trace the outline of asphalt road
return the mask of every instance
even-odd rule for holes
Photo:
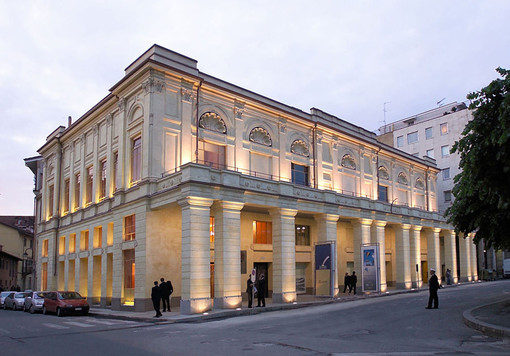
[[[425,310],[428,294],[422,292],[324,305],[292,310],[273,312],[201,323],[156,325],[151,323],[103,319],[88,317],[69,317],[59,318],[53,315],[31,315],[26,313],[0,310],[0,348],[2,355],[165,355],[384,355],[408,355],[412,356],[429,355],[510,355],[510,342],[487,337],[463,324],[462,312],[473,307],[510,297],[510,280],[466,285],[439,290],[439,310]]]

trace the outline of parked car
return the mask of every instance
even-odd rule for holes
[[[11,293],[15,293],[15,291],[4,291],[0,292],[0,307],[3,307],[5,298]]]
[[[54,312],[60,317],[66,314],[75,313],[79,313],[85,315],[87,315],[89,311],[89,306],[84,297],[82,297],[79,293],[72,291],[52,291],[50,292],[45,292],[44,295],[43,314],[47,314],[49,312]]]
[[[33,314],[37,311],[41,311],[43,310],[44,298],[44,292],[40,291],[29,292],[25,299],[24,306],[24,311],[26,312],[30,311],[29,312]]]
[[[26,294],[23,292],[12,292],[5,298],[3,306],[4,310],[11,308],[13,310],[22,310],[24,305],[24,302]]]

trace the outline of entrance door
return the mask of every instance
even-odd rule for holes
[[[214,263],[210,263],[210,297],[213,298],[214,298]]]
[[[269,284],[268,271],[268,263],[254,263],[254,268],[256,269],[256,273],[257,281],[260,279],[260,275],[263,274],[266,282],[265,285],[265,296],[268,297],[268,288]]]
[[[428,262],[426,261],[422,261],[421,265],[422,269],[422,279],[423,283],[428,283]]]

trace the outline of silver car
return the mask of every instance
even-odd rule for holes
[[[44,298],[44,292],[39,291],[35,291],[27,294],[27,295],[24,302],[24,309],[22,309],[26,312],[28,311],[33,314],[37,311],[41,311],[43,310]]]
[[[5,298],[11,293],[16,292],[14,291],[4,291],[0,292],[0,307],[3,307]]]
[[[23,310],[25,297],[27,295],[23,292],[12,292],[5,298],[3,306],[4,310],[11,308],[13,310]]]

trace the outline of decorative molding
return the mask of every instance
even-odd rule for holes
[[[144,90],[146,94],[154,93],[155,91],[160,93],[162,92],[165,85],[163,81],[150,77],[148,80],[142,83],[142,87]]]
[[[419,176],[416,180],[415,184],[415,188],[420,189],[424,189],[425,187],[425,185],[423,179],[420,177]]]
[[[234,104],[234,115],[235,119],[242,119],[242,115],[244,114],[245,107],[244,109],[244,103],[240,102],[236,100]]]
[[[356,170],[356,163],[353,157],[349,154],[345,154],[342,158],[341,163],[342,166],[349,169]]]
[[[279,120],[279,125],[280,133],[284,134],[286,131],[287,125],[287,121],[285,119],[281,118]]]
[[[118,98],[118,102],[117,105],[120,112],[125,111],[127,104],[127,99],[123,97],[124,98]]]
[[[409,185],[409,183],[406,174],[404,172],[400,172],[398,175],[397,182],[403,185]]]
[[[250,141],[270,147],[272,147],[272,140],[270,135],[267,130],[261,127],[256,127],[251,130],[251,131],[249,135],[249,139]]]
[[[110,115],[109,113],[106,117],[106,122],[107,126],[110,126],[111,128],[113,121],[113,114],[110,113]]]
[[[202,114],[199,120],[199,127],[205,129],[216,132],[224,134],[228,133],[227,132],[226,125],[222,118],[217,113],[213,112],[207,112]]]
[[[316,131],[317,144],[322,144],[323,136],[323,132],[321,131]]]
[[[295,139],[291,145],[291,151],[292,153],[306,157],[310,157],[310,151],[309,153],[308,145],[302,140],[297,139],[296,141]]]
[[[181,95],[182,101],[189,102],[187,103],[192,103],[193,96],[193,92],[191,89],[181,88]]]
[[[384,166],[380,166],[378,169],[378,174],[380,179],[389,180],[390,178],[387,168]]]

